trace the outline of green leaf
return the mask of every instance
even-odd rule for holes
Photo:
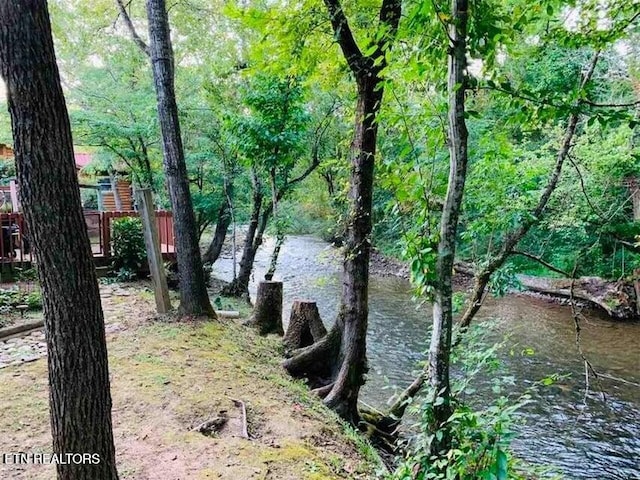
[[[497,468],[497,480],[507,480],[508,476],[508,460],[507,456],[500,448],[497,452],[496,460]]]

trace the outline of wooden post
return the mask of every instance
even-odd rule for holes
[[[18,212],[19,210],[19,200],[16,181],[12,180],[11,182],[10,180],[10,196],[12,204],[12,211],[14,212]]]
[[[138,189],[136,193],[140,216],[142,223],[149,266],[153,283],[155,300],[158,313],[166,313],[171,310],[171,306],[168,288],[162,258],[162,254],[160,248],[158,231],[154,208],[150,189]]]
[[[111,174],[110,177],[111,189],[113,193],[114,199],[115,208],[118,212],[123,210],[122,203],[118,189],[118,183],[116,178],[114,174]]]
[[[110,216],[109,212],[100,212],[101,224],[101,230],[103,250],[103,254],[105,258],[109,258],[111,255],[111,240],[110,229],[111,225]]]

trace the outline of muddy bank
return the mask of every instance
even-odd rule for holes
[[[608,281],[598,277],[581,277],[573,280],[565,278],[557,279],[524,275],[518,275],[518,279],[523,288],[531,292],[547,295],[565,302],[574,300],[599,309],[607,314],[611,319],[625,321],[635,321],[640,320],[636,294],[632,285],[622,281]]]

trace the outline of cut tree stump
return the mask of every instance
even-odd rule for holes
[[[283,283],[275,281],[261,281],[258,286],[256,301],[254,311],[252,317],[246,324],[258,328],[260,335],[266,335],[272,333],[283,335],[284,333],[282,321],[283,301]]]
[[[286,334],[283,340],[286,355],[289,357],[294,350],[304,347],[309,346],[318,341],[326,335],[327,331],[321,319],[316,302],[304,300],[295,300],[292,306],[289,323]]]

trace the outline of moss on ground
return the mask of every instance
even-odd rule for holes
[[[280,340],[275,337],[259,337],[250,329],[234,321],[175,323],[153,317],[153,299],[138,286],[126,289],[130,296],[111,295],[103,300],[108,324],[116,321],[120,328],[108,335],[113,404],[114,432],[121,478],[134,480],[209,479],[281,479],[285,480],[372,479],[379,465],[374,450],[355,433],[346,428],[302,384],[287,377],[280,366],[281,356]],[[42,360],[0,371],[0,451],[49,451],[50,439],[48,415],[46,361]],[[55,478],[51,466],[28,466],[19,471],[0,464],[0,478],[35,479]],[[229,417],[226,427],[212,438],[191,430],[197,425],[219,414],[223,409]],[[242,415],[233,400],[241,400],[246,405],[249,440],[241,437]],[[246,317],[246,306],[221,298],[224,309],[240,309]]]

